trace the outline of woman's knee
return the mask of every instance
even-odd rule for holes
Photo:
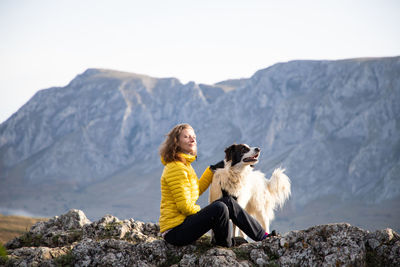
[[[213,204],[214,209],[221,215],[225,217],[229,217],[229,209],[227,205],[223,202],[219,201],[215,201]]]

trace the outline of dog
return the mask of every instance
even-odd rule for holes
[[[238,204],[257,220],[269,234],[270,232],[270,223],[274,218],[274,211],[279,207],[280,209],[291,194],[291,183],[289,177],[284,173],[285,169],[279,168],[274,170],[270,179],[266,179],[265,175],[260,171],[254,169],[254,165],[258,163],[258,159],[261,151],[259,147],[250,147],[245,144],[233,144],[225,149],[225,168],[220,168],[215,171],[209,192],[209,202],[211,203],[216,200],[227,194],[237,199]],[[234,225],[233,230],[233,236],[237,235],[236,230]],[[243,232],[239,233],[243,236]]]

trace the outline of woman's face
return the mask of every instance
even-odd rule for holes
[[[180,149],[183,153],[188,154],[196,155],[197,150],[197,146],[196,137],[194,130],[190,128],[184,128],[179,136],[179,145]]]

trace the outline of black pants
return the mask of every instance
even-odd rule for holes
[[[264,237],[265,231],[259,223],[250,215],[230,196],[225,196],[210,204],[197,213],[186,218],[183,223],[171,229],[164,237],[168,243],[179,246],[187,245],[192,243],[211,229],[213,230],[216,244],[220,246],[229,247],[232,245],[231,237],[229,231],[229,219],[249,237],[256,241],[260,241]]]

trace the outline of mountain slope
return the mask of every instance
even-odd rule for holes
[[[207,165],[223,159],[223,148],[233,143],[245,143],[262,148],[260,163],[256,167],[269,175],[274,167],[283,166],[292,180],[292,198],[276,221],[294,228],[305,210],[312,216],[316,201],[328,208],[335,204],[333,219],[343,218],[338,211],[354,202],[354,218],[358,218],[362,205],[367,205],[371,214],[362,226],[367,228],[382,215],[373,216],[383,203],[395,207],[400,193],[400,56],[391,58],[357,59],[334,61],[296,61],[281,63],[259,71],[247,79],[225,81],[214,85],[182,84],[175,78],[154,78],[143,75],[96,69],[89,69],[62,88],[52,88],[40,91],[14,115],[0,126],[0,199],[2,209],[24,209],[45,217],[60,213],[70,208],[85,209],[90,217],[102,216],[106,211],[125,218],[137,214],[139,219],[156,221],[158,217],[159,193],[159,178],[162,168],[158,155],[158,148],[168,130],[177,123],[188,122],[195,128],[199,142],[199,153],[195,168],[199,175]],[[391,222],[398,221],[400,215],[393,215]],[[399,229],[397,225],[379,225]],[[199,201],[205,206],[206,195]],[[385,216],[392,213],[390,208]],[[327,214],[321,219],[329,219]]]

